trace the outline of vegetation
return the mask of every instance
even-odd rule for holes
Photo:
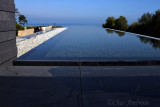
[[[24,30],[24,27],[18,24],[17,23],[16,21],[16,35],[18,35],[18,31],[20,30]]]
[[[108,17],[105,24],[103,24],[104,29],[105,28],[109,28],[121,30],[126,30],[128,26],[127,22],[128,24],[128,22],[126,18],[122,16],[121,16],[117,19],[116,19],[113,17]]]
[[[23,27],[26,23],[27,25],[27,21],[25,16],[23,15],[19,15],[19,24],[23,25]]]
[[[62,28],[64,26],[52,26],[52,28]]]
[[[15,18],[17,23],[18,18],[20,14],[19,10],[17,9],[19,8],[15,8]]]
[[[34,26],[28,26],[27,29],[34,29]]]
[[[119,30],[126,30],[128,26],[127,22],[128,24],[128,22],[126,18],[122,16],[120,16],[117,20],[116,18],[115,24],[115,28]]]
[[[129,26],[127,30],[127,31],[134,32],[134,33],[138,32],[137,28],[140,26],[139,22],[135,22]]]
[[[107,21],[106,19],[106,24],[103,24],[103,27],[114,28],[115,28],[115,24],[116,20],[114,17],[108,17]]]
[[[15,11],[16,25],[16,36],[18,36],[18,30],[24,30],[24,26],[23,28],[24,24],[28,23],[27,22],[26,18],[23,14],[22,16],[21,14],[17,8],[16,7]],[[19,22],[19,23],[18,24],[18,22]],[[22,25],[23,25],[23,26],[22,27]]]
[[[113,17],[108,17],[105,24],[103,24],[103,27],[106,28],[110,28],[115,29],[122,30],[135,33],[139,33],[140,34],[152,36],[160,38],[160,10],[158,10],[153,14],[152,14],[148,12],[149,13],[144,13],[138,20],[138,22],[134,22],[134,23],[130,25],[126,24],[128,23],[126,18],[123,16],[121,16],[117,19],[116,19]]]

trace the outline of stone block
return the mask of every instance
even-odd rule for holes
[[[12,58],[17,56],[17,49],[18,48],[14,47],[13,48],[2,53],[0,53],[0,64],[4,64],[2,63],[6,62]]]
[[[2,11],[0,11],[0,21],[15,21],[15,13],[8,12]]]
[[[9,22],[11,21],[7,22],[6,23],[5,28],[6,26],[7,31],[11,31],[16,30],[16,22],[14,21]]]
[[[0,32],[0,43],[6,41],[11,40],[16,38],[16,31],[9,31],[7,32]]]
[[[1,63],[0,68],[4,67],[13,66],[13,59],[14,61],[17,57],[16,56],[8,60],[2,64]]]
[[[9,50],[13,48],[14,47],[16,47],[16,39],[11,40],[7,41],[1,43],[0,46],[0,53],[5,52],[7,50]]]
[[[0,0],[1,4],[0,2],[0,11],[4,11],[15,12],[15,7],[14,0]]]
[[[4,21],[0,21],[0,32],[4,31],[2,32],[7,31],[15,31],[16,29],[16,22],[14,21],[7,21],[9,22]]]

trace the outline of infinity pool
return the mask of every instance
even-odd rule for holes
[[[141,64],[145,62],[147,63],[147,64],[151,62],[158,64],[160,60],[160,41],[158,40],[148,38],[133,34],[120,32],[103,28],[99,26],[70,26],[67,30],[57,35],[39,46],[24,55],[14,61],[15,65],[31,65],[29,64],[36,65],[48,65],[46,64],[57,65],[66,65],[64,64],[70,63],[72,66],[72,63],[87,63],[89,62],[94,63],[94,62],[98,63],[102,62],[105,63],[106,61],[107,65],[109,65],[114,62],[115,63],[119,65],[120,63],[120,66],[124,62],[132,63],[137,64],[138,62],[142,62],[138,64]]]

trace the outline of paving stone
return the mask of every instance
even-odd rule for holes
[[[160,106],[160,85],[159,83],[160,79],[160,75],[159,70],[160,72],[160,67],[158,66],[96,66],[98,67],[91,66],[93,67],[81,67],[82,87],[83,105],[84,103],[83,107],[120,107],[134,107],[138,106],[145,107],[156,107]]]
[[[0,106],[3,107],[82,107],[81,104],[80,82],[80,75],[79,68],[77,67],[5,67],[7,68],[0,69],[0,85],[1,83],[0,92]]]

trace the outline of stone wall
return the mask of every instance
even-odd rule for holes
[[[47,31],[48,30],[52,29],[52,26],[47,26],[49,27],[45,27]]]
[[[30,35],[34,33],[34,29],[25,29],[27,30],[22,30],[18,31],[18,36],[23,36]]]
[[[14,0],[0,0],[0,65],[2,66],[7,65],[11,65],[12,63],[12,61],[15,57],[16,59],[17,54],[16,41],[16,30],[15,13],[15,7]]]
[[[18,36],[23,36],[30,35],[34,33],[34,29],[27,29],[23,30],[19,30],[18,32]],[[45,27],[45,30],[49,30],[52,29],[52,26],[49,26]]]

